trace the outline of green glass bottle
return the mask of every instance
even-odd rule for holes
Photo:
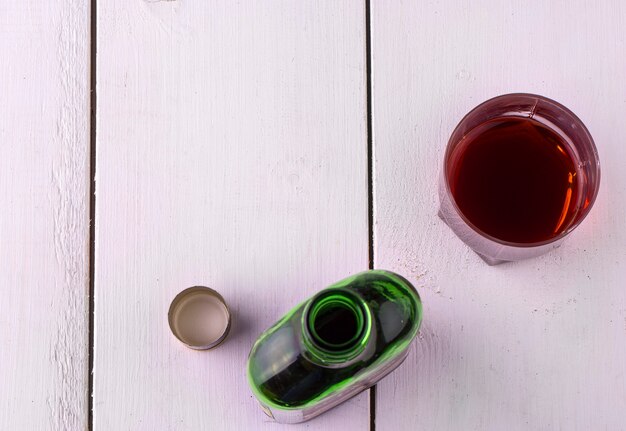
[[[262,334],[253,346],[249,356],[247,369],[249,384],[267,415],[282,423],[297,423],[311,419],[368,388],[396,368],[406,357],[411,342],[417,333],[422,317],[421,301],[414,287],[403,277],[389,271],[375,270],[355,275],[333,284],[296,307]]]

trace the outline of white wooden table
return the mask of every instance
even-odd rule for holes
[[[288,428],[267,420],[245,383],[245,362],[249,348],[259,333],[294,305],[333,281],[371,266],[398,271],[416,284],[424,301],[426,320],[406,364],[369,392],[298,428],[317,430],[620,430],[626,426],[626,7],[623,1],[379,1],[290,1],[96,0],[5,0],[0,3],[0,430],[256,430]],[[437,175],[447,137],[465,112],[489,97],[513,91],[536,92],[563,102],[581,117],[596,140],[602,164],[602,189],[590,216],[561,248],[540,258],[494,267],[485,266],[437,217]],[[196,283],[211,286],[223,294],[234,312],[233,332],[222,346],[206,353],[187,350],[169,332],[165,313],[176,292]]]

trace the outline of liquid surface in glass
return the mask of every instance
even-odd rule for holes
[[[554,131],[534,119],[514,117],[499,117],[481,124],[470,131],[450,154],[447,165],[449,182],[452,195],[460,211],[473,225],[485,233],[499,240],[517,243],[532,243],[550,240],[568,228],[575,219],[579,208],[579,182],[581,178],[576,168],[577,164],[566,141]]]

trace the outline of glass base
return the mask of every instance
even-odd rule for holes
[[[500,264],[509,262],[511,261],[497,259],[488,257],[481,254],[477,252],[475,252],[480,258],[490,266],[500,265]]]
[[[476,251],[472,249],[472,251],[478,255],[482,260],[490,266],[501,265],[499,264],[505,263],[510,261],[505,260],[497,259],[489,257],[477,252]],[[438,214],[439,218],[449,227],[451,228],[451,227],[448,223],[441,210],[442,209],[439,209]]]

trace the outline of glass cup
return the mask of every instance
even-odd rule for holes
[[[581,222],[589,212],[597,196],[600,180],[600,166],[596,147],[588,130],[577,116],[561,104],[541,96],[521,93],[498,96],[482,103],[467,114],[456,127],[449,140],[444,157],[439,186],[440,207],[439,216],[455,233],[465,243],[489,264],[493,265],[508,261],[515,261],[538,256],[558,247],[563,241]],[[532,133],[553,134],[546,142],[558,143],[557,148],[568,156],[574,171],[569,176],[569,185],[562,217],[553,235],[529,241],[512,240],[493,233],[484,225],[480,228],[479,218],[469,215],[472,202],[467,207],[467,196],[455,195],[453,180],[459,182],[461,165],[473,159],[475,164],[490,158],[488,151],[477,158],[470,159],[463,155],[475,139],[479,130],[491,130],[491,147],[481,147],[495,149],[506,158],[509,147],[505,150],[501,145],[512,145],[509,139],[495,140],[498,124],[517,124],[528,123]],[[492,193],[488,198],[489,208],[481,208],[483,200],[476,200],[478,207],[473,214],[480,214],[511,201],[511,196],[504,196]],[[493,178],[488,170],[494,167],[486,162],[484,171],[477,170],[481,181],[488,181],[485,193],[489,193]],[[516,224],[508,227],[516,237],[523,238],[524,232],[515,232]],[[467,214],[460,210],[459,202],[464,202]],[[457,185],[457,191],[466,186],[467,180],[462,187]],[[563,217],[567,209],[567,220]],[[531,162],[529,172],[534,168]],[[536,161],[546,166],[544,161]]]

